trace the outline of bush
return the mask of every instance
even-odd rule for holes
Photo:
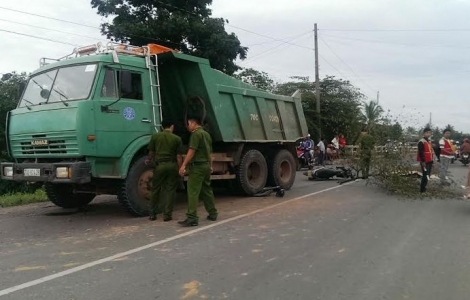
[[[431,179],[428,183],[426,193],[420,193],[421,169],[419,164],[414,157],[414,155],[406,154],[410,152],[403,151],[399,151],[395,153],[383,154],[374,154],[371,164],[372,176],[368,182],[379,187],[390,193],[407,198],[426,198],[443,199],[462,198],[463,193],[459,184],[452,180],[450,186],[442,186],[437,176],[438,170],[438,164],[434,164]]]
[[[16,193],[8,194],[0,196],[0,207],[8,207],[12,206],[23,205],[33,203],[49,201],[48,200],[47,196],[44,190],[40,189],[38,190],[37,190],[33,193]]]

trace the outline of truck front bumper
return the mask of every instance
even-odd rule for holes
[[[10,163],[6,162],[1,164],[1,178],[5,180],[19,181],[38,182],[70,183],[74,183],[78,184],[89,183],[91,180],[91,167],[90,163],[84,162],[45,163]]]

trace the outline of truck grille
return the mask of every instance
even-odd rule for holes
[[[11,148],[13,157],[34,157],[67,156],[74,156],[78,155],[78,145],[76,132],[62,132],[58,133],[36,134],[32,135],[30,134],[12,135],[11,138]]]

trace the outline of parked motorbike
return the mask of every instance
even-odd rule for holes
[[[452,165],[455,161],[455,160],[459,160],[460,158],[460,152],[459,150],[455,150],[454,154],[454,158],[453,156],[451,160]]]
[[[460,161],[465,165],[463,166],[467,166],[467,163],[468,165],[470,161],[469,154],[470,153],[462,153],[460,159]]]
[[[296,150],[297,150],[298,164],[298,170],[300,170],[304,168],[311,169],[313,165],[313,162],[311,158],[309,159],[305,156],[305,152],[303,148],[299,146]]]

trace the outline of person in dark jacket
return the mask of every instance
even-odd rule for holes
[[[422,177],[420,189],[420,192],[423,193],[426,191],[426,187],[428,182],[428,178],[431,176],[432,166],[433,168],[434,152],[433,147],[431,141],[430,143],[431,129],[429,128],[425,128],[423,134],[423,138],[419,141],[418,146],[417,160],[420,162],[422,173]]]

